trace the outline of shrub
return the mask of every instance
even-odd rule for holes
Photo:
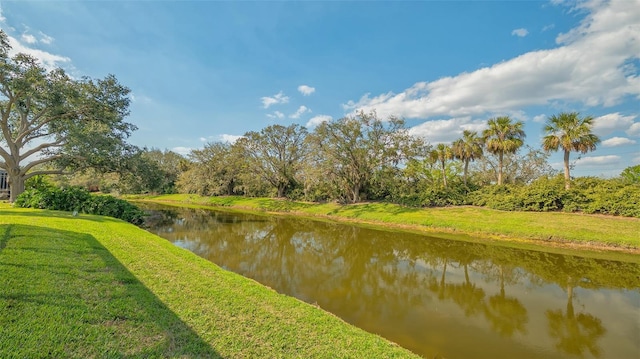
[[[15,201],[15,206],[26,208],[33,208],[66,211],[75,211],[83,213],[108,216],[124,220],[137,225],[142,225],[144,212],[134,205],[126,201],[111,196],[105,195],[92,196],[87,190],[81,187],[68,187],[60,189],[49,187],[44,188],[33,188],[22,193]]]
[[[523,206],[520,199],[519,188],[514,185],[494,185],[482,188],[469,194],[469,202],[474,205],[479,206],[485,206],[494,209],[510,211],[521,210]]]
[[[566,192],[563,187],[564,185],[564,179],[561,177],[549,178],[545,176],[538,179],[527,186],[521,188],[518,195],[522,210],[529,211],[555,211],[560,210],[564,207],[564,203],[563,203]]]

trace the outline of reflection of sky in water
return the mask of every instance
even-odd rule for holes
[[[630,270],[616,262],[594,261],[551,255],[541,257],[546,263],[532,263],[540,254],[403,234],[309,221],[228,214],[213,214],[203,211],[184,211],[171,224],[151,229],[179,246],[211,260],[226,269],[239,272],[279,291],[313,303],[367,330],[384,336],[427,357],[439,354],[447,358],[464,357],[565,358],[570,354],[556,348],[560,338],[550,335],[550,312],[554,315],[557,328],[567,335],[576,328],[577,317],[581,315],[600,322],[605,332],[591,343],[600,349],[600,358],[640,358],[640,291],[636,283],[627,284],[635,289],[587,289],[595,284],[580,272],[584,266],[603,265],[594,275],[613,277]],[[572,301],[574,317],[568,315],[567,278],[578,276],[574,281]],[[557,265],[574,266],[572,274],[565,274]],[[581,351],[585,358],[593,357],[585,346]]]

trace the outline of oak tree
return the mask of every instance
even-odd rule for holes
[[[87,168],[95,168],[106,171],[117,168],[136,149],[125,141],[136,127],[123,120],[129,113],[129,89],[119,83],[113,75],[96,80],[85,77],[78,79],[72,78],[59,68],[47,70],[34,57],[21,53],[11,56],[7,34],[0,30],[0,168],[8,172],[12,203],[24,189],[25,180],[36,175],[45,174],[60,174]]]

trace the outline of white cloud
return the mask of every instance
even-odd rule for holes
[[[486,127],[486,121],[482,120],[472,120],[471,117],[462,117],[443,120],[435,120],[427,121],[419,125],[413,127],[408,130],[410,134],[418,137],[422,137],[432,144],[443,143],[449,143],[461,137],[464,129],[465,130],[480,132]]]
[[[309,128],[313,128],[319,125],[324,122],[328,122],[333,120],[332,116],[326,115],[317,115],[312,118],[306,123],[306,127]]]
[[[622,137],[615,137],[605,140],[601,143],[603,147],[615,147],[627,145],[636,144],[636,142],[637,141]]]
[[[627,135],[631,136],[640,137],[640,122],[636,122],[631,125],[628,130],[625,131]]]
[[[192,149],[193,148],[187,147],[178,146],[171,149],[172,151],[181,155],[185,156],[191,153]]]
[[[54,38],[50,36],[43,33],[44,32],[39,32],[40,36],[40,42],[49,45],[47,44],[51,44],[54,40]]]
[[[279,111],[275,111],[275,112],[271,114],[267,114],[267,117],[274,119],[281,119],[285,117],[284,113],[283,113]]]
[[[272,105],[277,104],[285,104],[289,102],[289,97],[284,95],[282,91],[279,92],[279,93],[271,97],[262,97],[261,99],[264,109],[268,108]]]
[[[37,42],[37,41],[36,37],[30,34],[27,34],[25,33],[21,35],[21,39],[25,42],[29,44],[33,44]]]
[[[0,23],[5,23],[6,19],[6,17],[4,17],[3,12],[1,5],[0,6]]]
[[[547,117],[545,114],[541,114],[533,117],[533,121],[537,123],[544,123],[546,121]]]
[[[10,57],[18,53],[24,53],[34,57],[45,69],[50,70],[60,67],[65,63],[70,63],[70,58],[53,54],[42,50],[32,48],[24,45],[18,40],[13,37],[8,36],[9,43],[12,48],[9,53]]]
[[[219,139],[223,142],[225,142],[231,144],[235,143],[238,139],[245,137],[240,135],[223,134],[219,136]]]
[[[616,165],[620,163],[621,157],[617,155],[607,155],[603,156],[584,157],[576,160],[576,165],[587,167],[592,166],[597,167],[605,165]]]
[[[241,138],[245,136],[227,134],[223,134],[221,135],[213,136],[201,137],[200,136],[199,141],[204,142],[224,142],[232,144],[240,138]]]
[[[601,116],[594,119],[593,132],[600,136],[606,136],[610,134],[615,131],[630,131],[634,124],[633,121],[636,116],[634,115],[624,116],[617,112]]]
[[[129,96],[130,98],[133,103],[146,104],[151,104],[154,102],[153,99],[145,95],[137,94],[132,92]]]
[[[375,109],[382,118],[392,115],[407,118],[427,118],[437,116],[457,117],[502,112],[534,105],[546,105],[554,103],[581,103],[587,106],[611,106],[621,102],[624,97],[630,95],[640,98],[640,76],[627,68],[640,53],[640,1],[614,0],[608,2],[589,2],[589,13],[578,27],[558,37],[558,48],[533,51],[503,62],[471,72],[443,78],[430,82],[419,82],[398,94],[390,92],[371,97],[368,93],[357,101],[349,101],[344,107],[349,111],[363,110],[367,112]]]
[[[542,28],[542,32],[545,32],[554,28],[555,28],[555,24],[551,24],[547,25]]]
[[[300,116],[308,112],[311,112],[311,110],[305,106],[300,106],[297,111],[289,116],[289,117],[293,119],[297,119],[301,117]]]
[[[301,85],[296,89],[305,96],[308,96],[314,93],[316,89],[313,87],[312,87],[305,85]]]
[[[515,29],[511,32],[511,36],[512,35],[520,37],[524,37],[528,35],[528,30],[524,28],[518,28],[520,29]]]

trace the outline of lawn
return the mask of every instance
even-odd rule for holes
[[[105,217],[26,209],[15,209],[0,204],[0,358],[68,357],[73,358],[108,357],[116,358],[159,357],[203,358],[277,358],[298,357],[327,358],[395,358],[416,357],[411,353],[373,334],[365,332],[314,306],[280,294],[251,280],[225,270],[133,225]]]

